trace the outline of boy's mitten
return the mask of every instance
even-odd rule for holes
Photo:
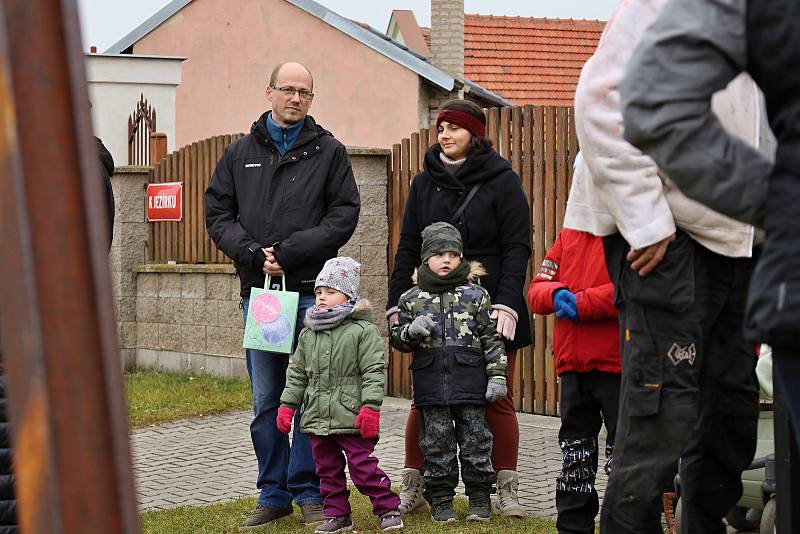
[[[575,294],[564,288],[556,290],[553,294],[553,304],[556,311],[556,318],[563,318],[574,321],[578,321],[578,312]]]
[[[366,406],[362,406],[358,415],[355,420],[355,427],[360,429],[360,433],[363,438],[371,439],[377,437],[380,425],[380,411],[372,409]]]
[[[291,430],[292,422],[294,415],[294,410],[288,407],[281,406],[283,407],[279,407],[277,416],[276,421],[277,427],[282,433],[288,434]]]
[[[507,388],[506,379],[501,377],[493,377],[489,379],[485,397],[488,402],[492,403],[506,397],[507,395]]]
[[[409,337],[416,339],[425,338],[423,337],[429,336],[435,324],[433,320],[426,315],[420,315],[415,318],[409,326],[407,330]]]

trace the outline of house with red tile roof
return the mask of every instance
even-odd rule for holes
[[[549,105],[572,105],[576,86],[583,64],[594,53],[605,25],[605,21],[577,19],[557,19],[464,14],[464,77],[518,105],[530,104]],[[412,12],[407,10],[394,10],[386,34],[426,58],[430,55],[430,30],[419,27]]]
[[[413,131],[428,126],[443,102],[455,96],[468,98],[485,107],[512,105],[509,101],[474,84],[458,69],[448,70],[448,62],[420,56],[401,43],[394,42],[381,32],[343,17],[312,0],[265,0],[241,2],[226,0],[173,0],[105,51],[109,55],[132,54],[140,56],[178,56],[183,58],[181,81],[175,92],[175,147],[222,133],[248,131],[252,123],[267,107],[265,91],[270,73],[275,65],[289,60],[302,62],[314,75],[314,99],[310,114],[345,144],[388,148]]]

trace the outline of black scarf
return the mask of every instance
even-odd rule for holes
[[[441,293],[455,288],[466,283],[470,272],[470,264],[466,261],[462,261],[455,269],[443,276],[437,275],[431,270],[427,264],[423,264],[417,271],[417,282],[419,287],[424,291],[431,293]]]

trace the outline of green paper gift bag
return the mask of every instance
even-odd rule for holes
[[[281,276],[283,290],[270,289],[271,276],[266,276],[264,289],[253,287],[251,290],[243,342],[243,348],[287,354],[291,354],[298,310],[299,293],[286,291],[285,276]]]

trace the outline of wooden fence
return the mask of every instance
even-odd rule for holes
[[[530,206],[533,253],[529,264],[527,281],[536,273],[563,222],[573,165],[578,146],[574,128],[573,109],[569,107],[537,106],[487,109],[487,134],[500,154],[510,161],[515,172],[519,175]],[[557,415],[558,385],[552,349],[553,316],[532,319],[533,345],[518,353],[514,380],[515,404],[518,411],[552,415]],[[403,212],[411,181],[421,169],[426,149],[436,143],[437,131],[432,128],[421,130],[393,146],[389,170],[389,200],[388,211],[390,228],[389,259],[389,273],[398,243]],[[411,392],[409,367],[411,355],[392,350],[389,357],[388,385],[389,395],[410,397]]]
[[[184,213],[181,222],[155,222],[150,224],[151,235],[148,244],[149,251],[148,260],[155,263],[166,263],[171,260],[180,263],[230,263],[231,261],[216,248],[205,230],[204,203],[204,193],[215,167],[225,148],[244,134],[218,136],[192,143],[170,154],[151,170],[150,183],[183,182]]]

